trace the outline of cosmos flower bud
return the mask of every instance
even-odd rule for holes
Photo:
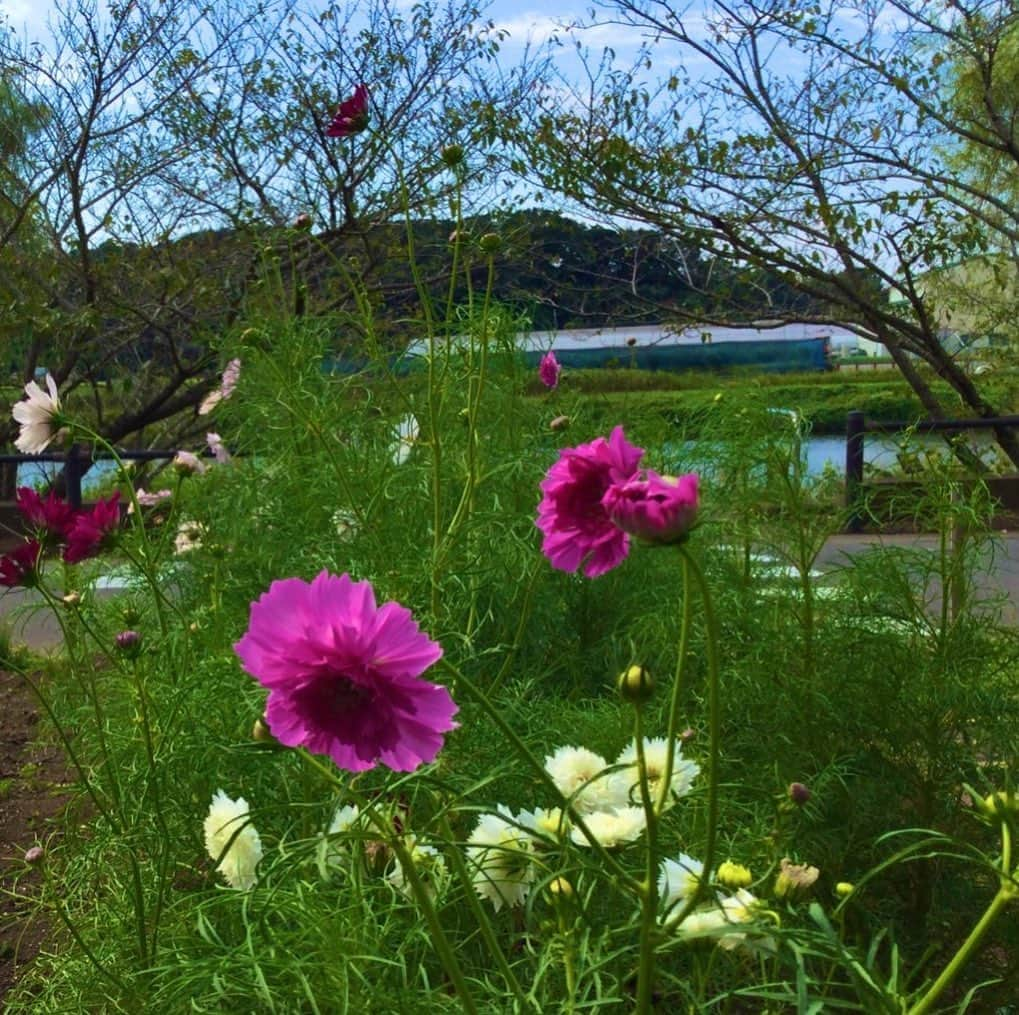
[[[571,898],[575,892],[572,885],[565,877],[557,877],[550,882],[548,886],[550,893],[554,896],[561,898]]]
[[[251,733],[252,739],[257,742],[264,743],[277,743],[264,717],[259,716],[254,722]]]
[[[463,147],[458,144],[450,144],[445,146],[441,149],[440,156],[443,162],[450,168],[454,168],[463,162],[465,155]]]
[[[550,422],[549,427],[553,432],[560,432],[568,429],[571,421],[569,416],[561,415],[556,417]]]
[[[45,856],[45,852],[43,848],[37,845],[29,848],[24,855],[24,862],[30,865],[37,865],[42,862]]]
[[[638,704],[648,701],[654,693],[654,682],[650,672],[640,665],[634,664],[621,673],[617,680],[617,690],[624,701],[633,704]]]
[[[800,782],[792,782],[788,788],[787,794],[790,801],[799,806],[803,806],[810,801],[812,794],[809,788],[804,784]]]
[[[299,213],[293,221],[292,226],[295,230],[306,231],[312,227],[313,221],[311,215],[307,213]]]
[[[637,342],[636,338],[632,336],[626,339],[626,345],[632,348],[632,347],[636,346]]]
[[[1019,800],[1013,791],[999,792],[987,795],[977,807],[985,816],[995,821],[1003,822],[1007,821],[1012,822],[1019,816]]]
[[[142,638],[139,632],[132,630],[125,630],[116,635],[115,642],[117,649],[128,655],[136,655],[140,650]]]
[[[486,254],[493,255],[499,252],[502,246],[502,239],[500,235],[491,231],[481,236],[479,240],[479,247]]]
[[[719,884],[730,889],[736,889],[747,888],[752,884],[753,878],[748,868],[732,861],[728,860],[719,865],[715,876]]]
[[[839,899],[846,899],[854,892],[855,887],[852,883],[843,881],[837,883],[834,890],[836,895]]]

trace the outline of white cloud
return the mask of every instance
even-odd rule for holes
[[[27,34],[29,38],[37,38],[45,31],[48,18],[55,9],[52,0],[0,0],[0,18],[4,18],[15,32]]]
[[[607,46],[614,48],[638,47],[648,39],[647,29],[615,24],[597,23],[593,24],[579,24],[577,18],[550,15],[534,11],[524,11],[508,17],[495,19],[495,30],[507,32],[509,37],[503,45],[542,45],[556,39],[562,41],[577,41],[586,46],[598,47]]]

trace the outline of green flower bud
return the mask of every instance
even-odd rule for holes
[[[751,873],[747,867],[728,860],[720,864],[716,872],[716,879],[722,886],[733,890],[748,887],[752,884],[753,879]]]
[[[619,677],[617,681],[617,689],[621,697],[626,701],[633,704],[643,703],[650,699],[654,691],[654,683],[650,673],[642,666],[634,664],[628,667]]]
[[[479,247],[486,254],[493,255],[499,252],[502,246],[502,238],[498,233],[490,233],[483,234],[479,240]]]
[[[461,164],[464,160],[465,154],[463,147],[458,144],[450,144],[443,147],[440,154],[442,161],[450,168],[454,168]]]

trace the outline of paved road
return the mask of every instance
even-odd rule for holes
[[[983,554],[980,566],[976,568],[975,576],[977,591],[981,597],[1005,597],[1001,617],[1006,624],[1019,625],[1019,532],[1003,532],[997,534]],[[822,570],[846,564],[856,555],[877,547],[902,547],[934,553],[939,549],[939,538],[934,535],[901,534],[897,535],[837,535],[829,539],[818,558],[817,566]]]
[[[6,589],[0,592],[0,625],[8,625],[14,641],[36,651],[48,653],[58,651],[62,642],[59,626],[52,613],[32,590]],[[1007,623],[1019,625],[1019,532],[1000,533],[994,542],[993,549],[977,573],[978,590],[986,594],[1002,594],[1007,597],[1002,616]],[[835,535],[828,540],[817,560],[818,569],[827,570],[849,563],[855,555],[879,546],[900,546],[932,552],[937,550],[938,540],[935,535]],[[101,595],[114,595],[114,591],[105,591]]]

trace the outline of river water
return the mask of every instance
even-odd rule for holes
[[[810,436],[804,441],[808,474],[819,475],[829,462],[839,474],[845,473],[845,438],[841,436]],[[901,443],[889,435],[868,435],[865,441],[865,467],[889,470],[896,468]],[[25,463],[18,467],[18,485],[40,486],[45,484],[59,472],[59,463]],[[113,471],[113,462],[100,461],[83,478],[83,489],[87,491],[99,485]],[[935,435],[913,435],[909,445],[912,450],[945,450],[944,439]],[[975,440],[978,445],[989,448],[994,444],[988,436]],[[698,443],[690,442],[688,446],[694,453]]]

